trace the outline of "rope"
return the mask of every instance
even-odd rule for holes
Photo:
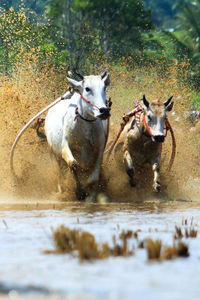
[[[96,105],[92,103],[87,99],[80,93],[81,98],[85,101],[92,106],[97,108],[99,110],[101,109]]]
[[[123,121],[120,125],[120,129],[115,139],[114,140],[105,152],[107,155],[106,160],[108,161],[113,150],[119,138],[125,127],[129,121],[129,119],[133,116],[137,117],[137,113],[138,114],[142,112],[142,109],[138,101],[135,107],[132,111],[128,113],[123,116]]]
[[[170,130],[172,141],[172,151],[170,160],[169,165],[167,169],[167,171],[170,171],[172,167],[175,157],[176,153],[176,142],[174,132],[171,126],[167,117],[166,118],[166,124],[169,130]]]
[[[112,152],[112,151],[115,146],[115,145],[117,142],[127,123],[128,122],[124,121],[120,124],[120,129],[115,139],[109,147],[105,152],[106,153],[107,153],[106,161],[107,160],[108,161]]]

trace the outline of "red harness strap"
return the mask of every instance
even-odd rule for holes
[[[143,115],[143,119],[145,126],[147,130],[151,136],[155,137],[154,133],[153,135],[149,128],[146,121],[144,112]]]
[[[84,118],[80,115],[78,111],[78,107],[76,107],[75,114],[74,122],[76,119],[77,121],[78,116],[82,119],[89,122],[93,122],[95,120],[88,120]],[[101,109],[96,105],[92,103],[81,94],[80,93],[81,98],[89,104],[94,107],[96,107],[101,113]],[[111,98],[108,99],[110,100],[106,100],[106,107],[110,110],[111,110],[112,102],[111,103]]]
[[[153,134],[148,126],[147,122],[146,121],[144,111],[143,113],[142,108],[138,100],[136,103],[136,104],[135,108],[123,117],[130,117],[134,116],[135,117],[136,123],[138,127],[140,126],[140,122],[141,114],[143,114],[143,121],[146,128],[149,134],[154,137],[155,135]],[[167,135],[167,133],[169,129],[169,126],[167,126],[167,122],[165,122],[166,128],[165,138]]]
[[[96,107],[99,111],[101,109],[96,105],[92,103],[88,100],[81,94],[80,93],[81,98],[85,101],[92,106]]]

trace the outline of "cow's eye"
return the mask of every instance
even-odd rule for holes
[[[151,115],[150,117],[148,114],[148,120],[151,121],[152,121]]]
[[[89,89],[91,88],[87,87],[84,89],[88,92],[91,90]]]

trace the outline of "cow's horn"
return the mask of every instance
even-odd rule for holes
[[[163,103],[165,106],[166,108],[168,106],[170,102],[173,97],[172,95],[170,98]]]
[[[102,79],[106,76],[107,72],[105,70],[101,75],[101,79]]]
[[[145,95],[143,95],[143,101],[144,105],[148,108],[149,107],[149,103],[146,99]]]
[[[79,73],[75,72],[75,74],[82,80],[85,78]]]

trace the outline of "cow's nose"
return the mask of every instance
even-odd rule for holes
[[[109,108],[103,107],[101,108],[99,109],[101,110],[99,110],[102,115],[107,118],[108,117],[110,116],[110,112]]]
[[[158,136],[154,136],[155,142],[160,142],[160,143],[164,142],[164,135],[156,135]]]

